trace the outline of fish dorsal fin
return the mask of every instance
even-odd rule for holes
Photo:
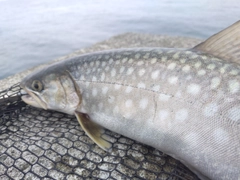
[[[110,150],[112,146],[112,144],[111,143],[107,141],[107,137],[105,137],[103,138],[105,130],[100,126],[92,121],[88,115],[83,113],[75,112],[76,118],[77,116],[78,121],[82,128],[89,137],[101,148],[106,151]]]
[[[227,61],[238,63],[240,64],[240,20],[229,27],[212,36],[202,43],[201,43],[193,48],[193,50],[196,50],[201,51],[205,53],[210,54]]]

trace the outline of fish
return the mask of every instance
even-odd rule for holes
[[[47,110],[54,110],[75,116],[85,133],[102,149],[110,152],[113,146],[109,138],[105,133],[105,128],[142,143],[153,147],[179,160],[194,172],[202,179],[240,179],[240,20],[232,25],[209,38],[205,41],[190,49],[173,49],[157,47],[153,48],[142,48],[120,49],[97,52],[82,55],[52,64],[25,77],[20,84],[25,93],[22,97],[23,101],[30,105]]]

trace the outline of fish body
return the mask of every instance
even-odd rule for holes
[[[236,61],[236,53],[228,54],[215,50],[211,54],[211,46],[215,42],[211,39],[190,50],[153,48],[127,49],[107,51],[84,55],[54,64],[25,78],[20,84],[29,95],[22,97],[25,102],[34,106],[46,109],[51,109],[75,115],[85,132],[103,149],[109,149],[111,145],[105,136],[103,127],[158,149],[181,161],[203,179],[240,179],[240,173],[240,66]]]

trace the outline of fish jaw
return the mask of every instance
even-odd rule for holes
[[[23,95],[22,95],[21,99],[27,104],[28,104],[37,108],[42,108],[46,110],[47,110],[47,104],[40,99],[36,94],[25,88],[25,90],[23,90],[27,93]]]

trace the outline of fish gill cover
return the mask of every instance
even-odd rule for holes
[[[155,149],[109,131],[106,133],[111,137],[111,141],[114,145],[112,151],[106,152],[101,149],[84,133],[75,117],[57,112],[38,109],[25,104],[21,99],[21,88],[17,84],[1,92],[0,93],[0,179],[94,179],[172,179],[179,179],[194,180],[199,178],[178,161]]]

